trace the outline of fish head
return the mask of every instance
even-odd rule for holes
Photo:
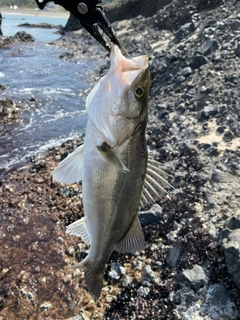
[[[137,57],[130,59],[123,56],[117,45],[113,45],[111,51],[111,63],[110,68],[106,75],[102,77],[95,87],[91,92],[87,98],[87,112],[90,120],[101,136],[103,140],[113,147],[121,144],[133,135],[136,130],[142,123],[146,123],[148,111],[148,99],[150,83],[150,76],[148,64],[148,58],[146,55]]]

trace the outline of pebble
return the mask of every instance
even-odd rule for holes
[[[181,283],[182,282],[190,287],[195,290],[197,290],[204,286],[207,282],[207,278],[205,273],[202,267],[198,265],[194,265],[192,269],[188,269],[184,270],[179,276],[178,279]]]
[[[181,257],[183,251],[183,247],[172,247],[169,251],[166,261],[168,265],[172,268],[176,268],[179,261]]]
[[[198,69],[202,66],[206,64],[208,64],[208,60],[205,56],[201,55],[198,55],[194,56],[191,60],[190,65],[192,69]]]
[[[142,226],[146,226],[155,222],[160,221],[161,221],[162,217],[162,209],[160,205],[156,204],[154,204],[149,210],[145,211],[141,211],[139,214],[139,219]]]
[[[142,297],[147,296],[149,294],[150,290],[148,287],[144,287],[143,286],[139,287],[139,289],[137,290],[137,294]]]

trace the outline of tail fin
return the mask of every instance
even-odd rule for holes
[[[84,260],[77,264],[72,267],[73,268],[79,268],[83,270],[84,271],[85,281],[89,292],[95,300],[98,300],[101,294],[103,284],[103,280],[104,268],[99,270],[100,269],[95,269],[89,261],[87,261],[87,256]]]

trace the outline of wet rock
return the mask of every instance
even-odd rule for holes
[[[50,302],[46,302],[40,305],[40,311],[43,312],[44,311],[52,308],[52,304]]]
[[[119,279],[120,279],[120,277],[119,273],[115,270],[111,270],[108,274],[109,279],[115,281]]]
[[[176,268],[183,252],[183,247],[172,247],[169,252],[166,260],[167,264],[172,268]]]
[[[33,36],[29,34],[24,31],[19,31],[13,36],[8,37],[0,36],[0,49],[2,46],[2,48],[10,46],[16,44],[20,44],[30,42],[34,42],[35,40]]]
[[[117,262],[114,262],[110,264],[110,268],[111,268],[110,272],[108,274],[109,279],[112,280],[117,281],[115,280],[121,279],[119,278],[125,274],[125,269],[121,264]]]
[[[144,268],[142,272],[142,283],[148,282],[152,281],[155,277],[155,274],[151,268],[151,267],[152,266],[148,265],[145,267]]]
[[[20,41],[21,42],[33,42],[35,41],[34,37],[24,31],[20,31],[22,32],[17,32],[14,36],[13,38]]]
[[[139,289],[137,290],[137,294],[142,297],[143,295],[143,297],[148,295],[150,291],[151,290],[147,287],[144,287],[143,286],[139,287]]]
[[[188,269],[184,271],[183,271],[181,275],[179,275],[178,280],[183,283],[184,283],[190,287],[195,290],[197,290],[204,286],[207,282],[207,278],[205,273],[202,267],[198,265],[193,265],[195,266],[191,269]]]
[[[139,214],[139,219],[142,226],[146,226],[155,222],[160,221],[161,221],[162,217],[161,215],[162,211],[161,205],[155,204],[150,208],[152,209],[145,211],[141,211]]]
[[[51,29],[53,28],[56,29],[60,29],[60,31],[63,27],[60,25],[55,25],[47,23],[32,24],[28,23],[24,23],[19,25],[20,27],[35,28]]]
[[[207,292],[206,296],[206,300],[201,309],[201,313],[203,317],[204,320],[208,317],[210,318],[208,319],[225,319],[223,320],[237,319],[237,312],[234,307],[234,304],[232,303],[226,288],[223,283],[218,283],[220,284],[215,284],[210,286]]]

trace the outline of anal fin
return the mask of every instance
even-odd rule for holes
[[[66,231],[66,233],[71,234],[69,235],[81,236],[82,240],[88,245],[90,245],[90,237],[87,229],[87,225],[86,225],[84,217],[79,220],[78,220],[67,226]]]
[[[132,225],[126,234],[121,240],[120,242],[115,245],[114,250],[123,253],[127,252],[132,253],[143,250],[145,247],[145,241],[142,229],[139,220],[138,216],[137,215]]]

